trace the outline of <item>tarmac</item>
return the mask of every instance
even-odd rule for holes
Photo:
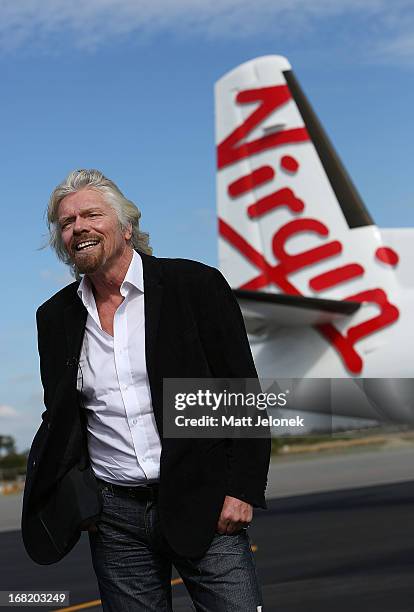
[[[395,446],[386,445],[378,449],[361,449],[350,452],[279,457],[272,463],[269,474],[268,511],[257,511],[249,532],[264,596],[263,611],[288,612],[412,612],[414,608],[414,543],[413,534],[414,498],[414,445],[408,443]],[[0,580],[0,590],[58,589],[70,591],[70,611],[82,609],[101,610],[95,576],[91,565],[87,535],[83,534],[75,549],[58,564],[43,566],[34,564],[24,551],[19,530],[21,495],[0,496],[0,557],[2,569]],[[194,610],[178,576],[173,574],[174,612]],[[51,611],[57,608],[34,608]]]

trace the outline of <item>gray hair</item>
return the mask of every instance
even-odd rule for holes
[[[58,211],[60,202],[68,195],[86,188],[98,190],[104,196],[105,200],[116,212],[121,230],[126,230],[130,224],[132,228],[132,236],[129,242],[133,248],[151,256],[153,250],[149,245],[149,234],[141,231],[139,227],[140,211],[135,204],[126,198],[114,182],[104,176],[102,172],[95,169],[81,169],[72,171],[53,191],[50,197],[47,212],[47,221],[49,232],[48,244],[54,249],[58,258],[70,267],[73,275],[79,279],[79,273],[71,261],[66,250],[62,239],[60,227],[58,223]]]

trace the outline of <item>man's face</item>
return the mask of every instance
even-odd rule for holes
[[[105,200],[103,195],[98,191],[86,188],[66,196],[60,203],[58,213],[58,222],[64,244],[72,262],[76,265],[79,272],[90,274],[109,269],[124,252],[131,234],[130,228],[124,231],[120,229],[118,219],[115,211]]]

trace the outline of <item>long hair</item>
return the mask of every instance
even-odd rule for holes
[[[141,213],[137,206],[125,197],[115,183],[106,177],[97,169],[82,169],[72,171],[53,191],[50,197],[47,212],[47,221],[49,232],[48,244],[54,249],[58,258],[71,268],[71,272],[76,278],[80,277],[75,265],[71,261],[63,242],[60,228],[58,222],[58,213],[59,205],[63,198],[70,194],[86,188],[94,189],[102,193],[105,200],[116,212],[121,230],[125,230],[131,223],[132,231],[132,236],[129,242],[133,248],[151,256],[153,250],[149,245],[149,233],[140,231],[139,224]]]

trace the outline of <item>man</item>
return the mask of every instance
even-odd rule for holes
[[[171,564],[175,565],[188,589],[197,610],[216,612],[258,610],[262,604],[246,529],[252,519],[252,506],[263,507],[270,448],[269,439],[163,439],[162,378],[257,377],[240,311],[227,282],[217,270],[190,260],[153,258],[146,234],[139,230],[140,211],[126,199],[114,183],[95,170],[74,170],[51,194],[48,211],[51,246],[78,278],[43,304],[37,311],[38,341],[45,410],[29,456],[22,517],[23,540],[30,556],[39,563],[52,563],[62,558],[78,541],[81,529],[88,529],[93,563],[98,581],[104,610],[122,612],[132,610],[171,610]]]

